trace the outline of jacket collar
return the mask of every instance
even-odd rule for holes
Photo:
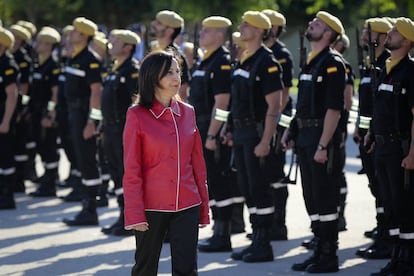
[[[159,119],[167,110],[171,109],[174,114],[178,116],[181,116],[181,112],[180,107],[177,100],[175,98],[171,98],[171,103],[169,107],[164,107],[158,100],[154,99],[152,107],[151,106],[150,111],[156,119]]]

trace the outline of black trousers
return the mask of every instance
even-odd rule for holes
[[[95,136],[86,140],[83,137],[83,131],[87,123],[89,112],[89,108],[69,108],[69,124],[71,137],[73,144],[76,159],[82,175],[82,181],[84,185],[88,187],[88,191],[90,191],[89,196],[96,196],[97,188],[101,183],[100,173],[98,167],[96,138]]]
[[[233,204],[235,203],[233,199],[234,195],[234,190],[233,186],[237,185],[230,176],[230,160],[232,152],[232,148],[217,141],[217,150],[213,151],[209,150],[204,147],[210,122],[209,120],[204,122],[196,122],[199,129],[203,145],[203,152],[207,170],[207,182],[209,186],[209,198],[215,220],[227,221],[231,220]]]
[[[197,251],[199,216],[199,206],[176,212],[166,212],[146,211],[146,215],[149,226],[149,230],[145,232],[135,231],[136,245],[135,260],[135,264],[132,269],[131,276],[156,276],[158,271],[158,265],[164,237],[167,231],[169,233],[173,276],[191,276],[198,275],[197,270]]]
[[[341,171],[341,166],[339,160],[339,146],[329,146],[327,155],[333,160],[322,164],[313,160],[317,145],[304,147],[297,147],[297,153],[299,157],[299,161],[305,205],[312,222],[312,230],[315,236],[325,241],[337,241],[338,237],[338,229],[337,225],[339,198],[339,185],[337,177]],[[332,162],[332,168],[328,171],[328,162]]]
[[[39,153],[43,162],[45,165],[45,169],[56,169],[58,166],[58,162],[59,156],[57,152],[57,142],[56,144],[57,136],[57,132],[58,132],[56,127],[45,128],[41,126],[42,114],[33,114],[33,129],[34,139],[36,143],[37,147],[37,153]]]
[[[250,216],[250,221],[252,225],[252,228],[270,228],[272,223],[272,217],[274,212],[274,208],[269,179],[269,172],[274,171],[274,164],[273,160],[275,155],[271,154],[263,158],[259,158],[253,153],[260,140],[255,126],[235,129],[234,133],[234,146],[235,162],[237,170],[238,182],[241,193],[245,197]]]
[[[123,133],[124,123],[119,123],[117,124],[105,124],[104,129],[104,137],[103,142],[104,150],[108,163],[108,169],[115,186],[115,193],[120,196],[122,185],[122,178],[124,173],[123,158]]]

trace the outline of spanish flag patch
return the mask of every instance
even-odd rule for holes
[[[272,66],[274,67],[270,67],[267,69],[268,73],[273,73],[278,71],[278,67],[276,66]]]
[[[328,74],[337,72],[337,67],[335,66],[331,66],[333,67],[329,67],[327,68],[327,72]]]
[[[220,69],[223,70],[230,70],[231,69],[230,65],[221,65]]]
[[[11,75],[14,73],[14,69],[9,69],[5,71],[5,74],[6,76]]]
[[[19,68],[24,68],[28,67],[28,63],[26,62],[22,62],[20,63],[19,64]]]
[[[94,69],[99,68],[99,64],[97,63],[92,63],[88,66],[90,66],[90,69]]]
[[[280,59],[277,61],[281,64],[283,64],[287,62],[287,59],[285,58],[281,59]]]
[[[131,75],[132,80],[133,79],[138,78],[139,74],[140,73],[134,73],[132,74]]]
[[[53,75],[55,75],[59,74],[60,70],[58,69],[54,69],[52,72]]]

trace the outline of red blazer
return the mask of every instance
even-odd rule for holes
[[[173,99],[170,107],[164,107],[155,99],[151,110],[137,105],[129,108],[123,135],[124,145],[124,165],[125,169],[123,183],[125,207],[124,211],[125,221],[125,228],[129,229],[131,226],[147,222],[144,211],[176,212],[200,205],[200,224],[209,224],[209,218],[208,195],[206,179],[206,171],[201,140],[195,121],[195,113],[193,107]]]

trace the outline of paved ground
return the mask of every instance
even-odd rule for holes
[[[22,194],[17,194],[17,210],[0,211],[0,275],[129,275],[132,264],[135,244],[133,236],[122,238],[103,235],[100,231],[100,227],[68,227],[60,221],[65,217],[71,217],[81,209],[79,203],[65,203],[58,199],[34,199]],[[282,242],[272,242],[275,258],[274,262],[251,264],[230,260],[228,253],[199,254],[199,275],[235,275],[239,276],[284,275],[297,275],[306,274],[290,271],[291,264],[306,258],[309,252],[300,246],[302,239],[310,237],[309,222],[305,212],[300,185],[293,185],[288,188],[290,193],[287,210],[287,224],[289,232],[289,240]],[[348,231],[340,233],[339,255],[341,271],[333,275],[368,275],[382,267],[387,261],[368,261],[357,257],[353,254],[359,247],[369,244],[370,240],[363,237],[363,231],[373,228],[375,211],[373,199],[368,189],[365,175],[361,176],[356,174],[360,167],[360,160],[356,158],[356,146],[348,139],[348,154],[346,170],[349,191],[346,210],[346,216],[348,223]],[[112,197],[109,207],[99,209],[100,226],[111,224],[118,216],[116,201]],[[170,275],[170,257],[168,244],[163,246],[158,275]],[[236,250],[250,243],[243,234],[239,234],[232,237],[233,246]],[[211,228],[209,227],[200,231],[200,240],[211,235]],[[67,163],[63,161],[60,168],[62,177],[67,175]],[[61,189],[57,194],[65,195],[69,190]],[[31,182],[26,182],[29,191],[34,188]]]

